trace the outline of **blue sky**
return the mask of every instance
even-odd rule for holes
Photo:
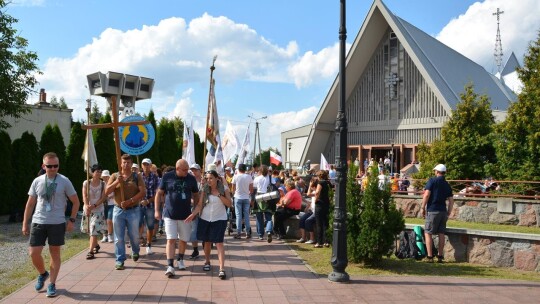
[[[202,132],[205,121],[208,92],[209,69],[214,55],[218,55],[215,72],[217,101],[222,133],[228,119],[235,126],[239,137],[243,138],[251,114],[255,117],[269,116],[261,124],[261,146],[280,148],[280,135],[282,131],[312,123],[338,71],[339,0],[319,0],[230,0],[170,0],[164,1],[117,0],[113,1],[97,0],[80,1],[64,0],[14,0],[5,10],[20,21],[15,25],[21,35],[29,40],[29,49],[38,52],[42,74],[38,88],[45,88],[49,96],[64,97],[76,120],[85,119],[86,74],[111,71],[154,78],[156,82],[152,99],[137,102],[136,111],[146,113],[152,108],[158,118],[176,116],[193,121],[196,131]],[[386,0],[385,4],[392,12],[462,53],[490,71],[494,70],[493,52],[496,30],[496,18],[491,15],[499,7],[505,12],[501,17],[502,48],[507,56],[513,50],[521,62],[529,41],[535,39],[540,25],[540,0],[522,0],[510,3],[504,0],[488,0],[418,1]],[[348,0],[347,5],[348,44],[352,44],[373,2]],[[101,108],[105,109],[105,99],[93,97]],[[37,102],[37,94],[29,102]]]

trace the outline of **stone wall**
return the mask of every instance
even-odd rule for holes
[[[448,228],[444,250],[444,256],[447,261],[467,262],[498,267],[505,267],[529,271],[540,271],[540,235],[507,233],[472,230],[452,228]],[[438,244],[438,237],[434,235],[434,241],[436,248]],[[406,229],[411,229],[415,226],[408,224]]]
[[[449,217],[450,219],[467,222],[471,222],[512,225],[525,226],[540,227],[540,200],[514,200],[506,198],[502,199],[488,198],[454,198],[454,207]],[[394,197],[398,208],[403,210],[405,217],[420,218],[421,216],[420,212],[422,196],[395,195]]]

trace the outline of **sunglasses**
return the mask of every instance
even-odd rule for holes
[[[45,167],[50,169],[53,168],[57,168],[60,166],[57,164],[53,165],[45,165]]]

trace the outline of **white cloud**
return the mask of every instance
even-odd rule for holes
[[[11,2],[8,2],[8,5],[17,6],[25,6],[29,7],[36,6],[42,6],[45,4],[45,0],[11,0]]]
[[[483,66],[490,72],[497,72],[493,54],[495,45],[497,29],[497,19],[493,14],[498,8],[504,12],[500,17],[500,29],[503,51],[503,65],[513,50],[520,62],[521,62],[530,41],[535,39],[540,26],[540,1],[534,0],[523,0],[511,2],[504,0],[487,0],[483,2],[476,2],[463,14],[452,20],[443,28],[436,38],[472,60]]]
[[[299,61],[292,64],[288,70],[290,76],[294,81],[297,88],[308,86],[318,79],[334,77],[337,73],[339,64],[339,43],[337,43],[332,46],[323,49],[317,53],[310,51],[306,52]]]
[[[336,47],[325,49],[315,54],[310,51],[300,58],[301,63],[309,68],[303,69],[297,64],[299,48],[295,41],[291,41],[284,47],[273,44],[245,24],[239,24],[225,17],[215,17],[205,14],[188,22],[181,18],[171,18],[162,20],[156,25],[145,25],[138,29],[123,31],[110,28],[105,30],[90,43],[81,47],[72,58],[49,58],[43,68],[43,75],[39,76],[40,87],[46,88],[49,96],[61,96],[65,98],[69,107],[74,109],[73,115],[76,120],[86,117],[84,100],[87,98],[86,75],[99,71],[104,72],[113,71],[156,79],[152,100],[165,113],[181,114],[180,105],[189,105],[192,111],[194,103],[189,97],[180,97],[179,101],[173,98],[178,87],[206,87],[208,79],[208,68],[214,55],[219,55],[216,63],[219,80],[224,83],[233,83],[239,80],[246,80],[258,82],[269,82],[294,83],[306,86],[326,77],[334,77],[337,71],[337,62],[334,55]],[[325,68],[319,68],[323,62]],[[178,101],[176,107],[171,106]]]

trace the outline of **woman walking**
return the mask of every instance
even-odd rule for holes
[[[107,200],[107,196],[105,194],[105,183],[101,180],[102,168],[100,165],[96,164],[91,167],[92,177],[90,180],[90,185],[88,190],[88,180],[83,181],[83,195],[84,211],[87,218],[87,222],[83,221],[81,227],[81,231],[88,233],[90,235],[89,246],[89,251],[86,257],[88,259],[93,259],[95,254],[99,252],[100,248],[98,244],[98,237],[100,234],[107,235],[107,227],[104,212],[104,204]]]
[[[224,268],[225,262],[224,235],[227,224],[227,212],[226,207],[230,208],[232,204],[230,190],[223,185],[223,181],[215,170],[209,170],[205,176],[202,194],[196,207],[191,214],[185,221],[189,223],[198,215],[200,215],[197,230],[197,239],[204,242],[203,246],[205,258],[204,271],[211,271],[210,258],[212,243],[215,243],[218,252],[219,268],[219,272],[218,277],[223,280],[227,277]]]

